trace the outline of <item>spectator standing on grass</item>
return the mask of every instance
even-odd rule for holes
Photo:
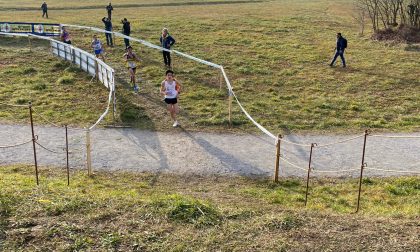
[[[139,89],[138,85],[136,83],[136,79],[135,77],[137,65],[136,66],[136,61],[141,61],[133,51],[131,46],[128,46],[126,50],[127,51],[123,56],[125,60],[127,63],[127,67],[129,71],[130,77],[130,83],[134,84],[133,85],[134,91],[137,93]]]
[[[110,2],[108,6],[106,6],[107,13],[108,15],[108,19],[111,20],[112,18],[112,14],[113,8],[111,4]]]
[[[165,80],[162,81],[161,86],[160,92],[165,98],[164,100],[167,105],[167,108],[170,113],[171,117],[174,122],[172,127],[176,127],[179,125],[176,116],[179,112],[179,108],[177,103],[180,92],[181,87],[177,80],[174,77],[174,72],[171,70],[167,70],[166,73]]]
[[[130,36],[131,30],[130,22],[125,18],[121,21],[123,25],[123,34],[127,36]],[[127,49],[129,45],[130,45],[130,43],[129,39],[125,38],[124,37],[124,42]]]
[[[167,28],[163,28],[161,37],[160,38],[160,42],[162,47],[166,49],[170,50],[171,46],[173,46],[175,43],[175,39],[171,36],[170,36]],[[170,52],[166,51],[162,51],[163,53],[163,57],[165,66],[171,68],[171,59]]]
[[[333,66],[338,56],[340,56],[340,57],[342,61],[342,67],[345,68],[346,66],[346,64],[344,56],[344,52],[347,47],[347,40],[343,37],[342,37],[341,33],[337,33],[337,39],[336,43],[335,54],[333,59],[330,64],[331,68]]]
[[[48,20],[48,7],[46,2],[43,2],[42,6],[41,4],[41,8],[43,12],[42,18],[43,16],[43,19],[45,15]]]
[[[101,42],[100,41],[97,37],[98,36],[94,35],[93,38],[91,45],[97,58],[102,58],[100,59],[105,60],[103,47]]]
[[[61,38],[62,42],[66,43],[67,44],[72,44],[71,41],[70,35],[66,28],[64,27],[62,27],[62,31]]]
[[[112,32],[112,23],[110,19],[110,18],[103,17],[102,22],[103,22],[105,26],[105,30],[111,32]],[[107,45],[113,47],[112,33],[105,33]]]

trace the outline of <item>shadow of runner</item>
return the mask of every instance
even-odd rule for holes
[[[219,160],[220,160],[224,167],[228,169],[228,173],[232,173],[238,175],[245,175],[249,176],[250,175],[258,177],[265,177],[269,175],[269,172],[263,170],[251,164],[245,162],[239,159],[232,155],[227,153],[223,150],[215,146],[211,143],[203,138],[199,137],[196,137],[186,130],[184,128],[180,127],[182,133],[183,133],[192,140],[204,149],[208,153]]]

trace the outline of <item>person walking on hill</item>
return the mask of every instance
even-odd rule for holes
[[[70,35],[66,28],[67,27],[62,27],[62,31],[61,38],[62,42],[63,42],[67,44],[72,44],[71,41]]]
[[[125,18],[121,21],[123,25],[123,34],[127,36],[130,36],[131,30],[130,22]],[[130,43],[129,39],[125,38],[124,37],[124,42],[127,49],[129,45],[130,45]]]
[[[102,60],[105,60],[103,47],[101,42],[100,41],[95,34],[91,43],[91,47],[92,47],[97,58],[102,58]]]
[[[337,33],[337,37],[336,46],[335,50],[336,50],[334,57],[330,64],[331,68],[333,66],[338,56],[340,56],[342,63],[342,67],[345,68],[346,66],[346,64],[344,56],[344,52],[347,47],[347,40],[343,37],[342,37],[341,33]]]
[[[160,92],[165,98],[164,100],[167,105],[167,108],[170,113],[171,117],[174,122],[172,127],[176,127],[179,125],[176,116],[179,112],[178,101],[179,93],[180,95],[181,86],[178,81],[174,78],[174,72],[171,70],[167,70],[165,80],[162,81],[161,86]]]
[[[105,26],[105,30],[111,32],[112,32],[112,23],[110,19],[110,18],[103,17],[102,22],[103,22]],[[113,44],[112,33],[105,33],[107,45],[113,47]]]
[[[171,36],[170,36],[167,28],[163,28],[161,37],[160,38],[160,42],[162,47],[166,49],[170,50],[171,46],[173,46],[175,43],[175,39]],[[164,64],[169,68],[171,68],[171,59],[170,52],[168,51],[162,51],[163,53]]]
[[[113,7],[111,4],[110,2],[108,6],[106,6],[107,13],[108,15],[108,19],[111,20],[112,19],[112,15]]]
[[[42,6],[41,4],[41,8],[43,12],[42,18],[43,16],[43,19],[45,15],[48,20],[48,7],[46,2],[43,2]]]
[[[126,50],[127,51],[123,56],[125,60],[127,63],[127,67],[129,71],[130,77],[130,83],[134,84],[133,85],[134,91],[137,93],[139,90],[139,88],[137,84],[136,83],[136,79],[135,77],[137,65],[136,66],[136,61],[141,61],[133,51],[131,46],[128,46]]]

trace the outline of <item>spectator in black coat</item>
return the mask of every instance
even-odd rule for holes
[[[105,26],[105,30],[108,31],[112,32],[112,23],[110,19],[105,17],[102,19],[102,23],[103,22]],[[112,33],[105,33],[107,44],[107,45],[112,47],[113,46]]]
[[[42,18],[43,16],[43,19],[45,15],[48,20],[48,10],[47,3],[45,2],[43,2],[42,6],[41,4],[41,8],[43,12]]]
[[[108,15],[108,19],[111,20],[111,19],[113,8],[110,2],[108,6],[106,6],[106,8]]]
[[[127,36],[130,36],[131,30],[130,22],[125,18],[121,21],[123,25],[123,34]],[[129,39],[125,38],[124,37],[124,41],[126,48],[130,45],[130,43]]]
[[[341,33],[337,33],[336,50],[335,56],[334,57],[330,64],[331,68],[333,66],[338,56],[340,56],[342,63],[343,68],[347,67],[346,66],[346,64],[344,56],[344,50],[346,49],[347,45],[347,40],[343,37],[342,37]]]

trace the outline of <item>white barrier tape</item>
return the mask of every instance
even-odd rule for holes
[[[379,171],[390,172],[401,173],[405,173],[420,174],[420,171],[409,171],[395,170],[391,170],[376,168],[368,167],[364,167],[364,169],[376,170]]]
[[[190,55],[180,52],[176,50],[172,50],[173,52],[182,56],[190,59],[201,63],[212,67],[220,69],[221,67],[220,65],[204,60],[200,59]]]
[[[95,128],[99,123],[107,114],[109,110],[110,105],[112,98],[112,93],[113,93],[111,89],[109,93],[108,104],[106,110],[100,117],[95,124],[90,127],[89,130],[91,130]]]
[[[217,68],[220,68],[221,66],[217,64],[204,60],[198,58],[178,51],[176,50],[170,50],[153,44],[147,41],[139,39],[129,36],[123,34],[119,32],[108,31],[106,30],[93,27],[74,25],[66,24],[62,24],[62,26],[71,27],[82,29],[88,29],[94,31],[105,33],[114,34],[115,36],[127,39],[138,42],[148,47],[160,50],[162,51],[173,52],[182,56],[203,64]]]
[[[1,32],[0,31],[0,35],[13,36],[24,37],[28,37],[28,34],[11,33]]]
[[[281,142],[283,142],[293,145],[304,147],[310,147],[313,145],[309,144],[305,144],[297,143],[286,140],[283,138],[282,137]]]
[[[318,170],[312,167],[313,168],[311,168],[313,172],[318,173],[340,173],[347,172],[356,171],[360,171],[360,168],[351,169],[343,170]]]
[[[299,167],[298,165],[292,163],[286,159],[282,157],[279,158],[295,168],[303,171],[307,172],[307,169]]]
[[[343,143],[354,140],[359,138],[364,137],[364,134],[350,138],[339,141],[326,144],[320,145],[315,145],[314,147],[320,148],[321,147],[325,147],[338,144]]]
[[[380,135],[368,135],[371,137],[375,137],[390,138],[420,138],[420,136],[396,136]]]
[[[270,132],[261,125],[254,120],[243,107],[241,104],[232,89],[231,92],[231,93],[234,97],[236,101],[240,107],[241,109],[248,118],[250,120],[254,123],[254,125],[258,127],[261,131],[270,137],[277,141],[277,136],[276,136]]]
[[[32,138],[31,140],[21,143],[17,144],[4,146],[0,146],[0,149],[3,149],[16,147],[27,144],[33,141]]]
[[[233,89],[231,84],[229,80],[223,67],[224,66],[220,66],[220,69],[224,78],[229,91],[232,92],[233,92],[232,89]]]

